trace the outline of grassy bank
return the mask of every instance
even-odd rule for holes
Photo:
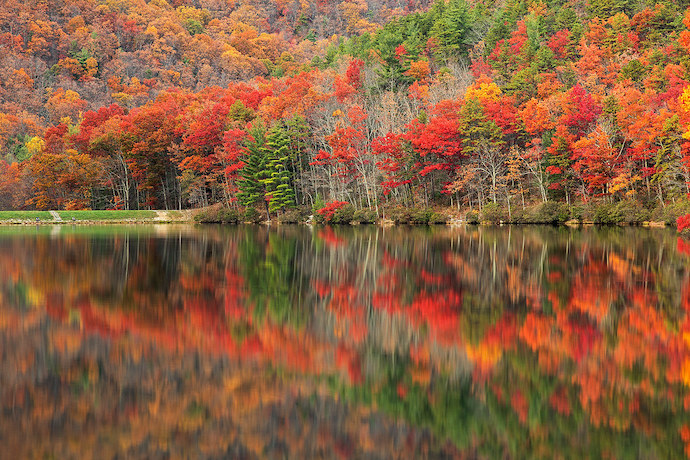
[[[106,222],[110,223],[121,222],[176,222],[185,221],[186,217],[184,213],[177,211],[130,210],[129,210],[81,210],[77,211],[57,211],[52,213],[48,211],[0,211],[0,223],[51,223],[67,222],[90,223]]]
[[[0,211],[0,221],[28,221],[35,222],[37,218],[41,221],[53,220],[52,215],[47,211]]]

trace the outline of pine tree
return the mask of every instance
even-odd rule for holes
[[[469,34],[471,27],[471,20],[468,7],[464,0],[450,0],[445,9],[433,25],[431,32],[432,36],[436,38],[438,42],[440,51],[443,56],[447,58],[461,56],[466,56],[469,49]]]
[[[303,116],[297,115],[286,122],[285,129],[289,140],[290,156],[290,169],[293,173],[293,182],[296,204],[304,204],[305,200],[304,184],[304,180],[305,171],[309,170],[309,163],[311,160],[308,149],[308,143],[310,128]]]
[[[240,173],[241,178],[237,184],[239,189],[238,198],[241,204],[245,206],[253,206],[260,202],[265,200],[266,192],[266,187],[264,181],[267,173],[266,168],[266,131],[263,124],[259,123],[252,127],[250,134],[245,146],[245,164]],[[267,206],[266,210],[269,211]]]
[[[265,169],[266,172],[265,177],[262,181],[266,189],[265,193],[268,200],[268,208],[270,212],[276,212],[295,205],[295,194],[291,184],[291,174],[289,168],[291,162],[290,155],[289,138],[284,128],[279,125],[275,125],[270,131],[266,141],[265,150],[265,156],[266,160]]]

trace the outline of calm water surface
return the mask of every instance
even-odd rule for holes
[[[409,458],[683,458],[690,449],[690,247],[667,229],[597,228],[379,228],[233,227],[0,227],[0,458]]]

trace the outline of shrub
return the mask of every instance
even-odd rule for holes
[[[442,214],[433,212],[431,209],[425,208],[415,208],[398,207],[390,209],[389,213],[389,218],[397,224],[423,225],[447,223],[448,217]]]
[[[578,205],[571,206],[570,213],[571,217],[581,223],[587,221],[593,221],[593,215],[589,206],[582,204]]]
[[[465,220],[467,224],[476,225],[480,223],[479,217],[479,213],[475,211],[468,211],[465,215]]]
[[[649,220],[651,216],[650,212],[639,202],[631,200],[626,200],[616,203],[601,202],[593,205],[593,223],[606,225],[623,223],[634,224],[638,224]]]
[[[432,211],[427,209],[416,208],[412,208],[409,213],[409,219],[408,223],[418,225],[424,225],[428,224],[432,213]]]
[[[499,224],[502,220],[506,220],[506,212],[499,204],[495,203],[489,203],[483,206],[481,217],[481,221],[492,224]]]
[[[223,207],[214,207],[205,209],[199,212],[194,216],[194,220],[199,223],[212,223],[235,224],[239,223],[239,214],[237,210]]]
[[[205,209],[198,212],[194,215],[194,221],[198,223],[207,223],[210,218],[210,210],[206,209]]]
[[[355,210],[353,206],[349,204],[345,205],[336,211],[331,219],[330,223],[335,224],[351,224],[354,219]]]
[[[429,218],[428,223],[431,225],[444,225],[448,223],[449,217],[448,215],[442,213],[436,212],[432,212]]]
[[[516,208],[513,208],[510,217],[510,223],[521,224],[531,223],[532,216],[529,208],[523,209],[520,207]]]
[[[622,216],[619,214],[619,210],[616,204],[603,202],[595,206],[594,211],[593,220],[595,224],[609,225],[616,224],[622,222]]]
[[[378,222],[379,218],[375,210],[371,209],[365,209],[355,210],[353,220],[361,224],[372,224]]]
[[[285,224],[295,224],[302,223],[306,222],[309,216],[309,208],[301,207],[288,210],[279,216],[278,219],[279,222]]]
[[[550,201],[541,204],[532,209],[528,216],[525,217],[532,223],[547,224],[561,224],[567,221],[570,216],[570,211],[567,204]]]
[[[247,207],[244,212],[242,218],[244,222],[253,223],[258,223],[262,221],[262,216],[260,212],[255,208],[251,207]]]
[[[230,223],[235,224],[239,223],[240,217],[239,219],[239,214],[238,210],[234,209],[226,208],[221,208],[218,212],[217,216],[220,223]]]
[[[333,201],[322,208],[317,210],[317,223],[342,224],[348,224],[352,222],[354,218],[354,207],[348,203],[343,201]]]
[[[616,208],[619,222],[624,222],[630,224],[640,224],[650,219],[650,213],[641,203],[631,200],[625,200],[617,203]]]
[[[405,224],[409,223],[410,219],[410,213],[409,208],[396,207],[389,210],[388,216],[394,223],[399,224]]]
[[[658,206],[652,213],[652,220],[663,222],[667,225],[677,225],[678,218],[687,214],[690,213],[690,201],[683,199],[684,200],[679,200],[674,203],[669,203],[664,206]]]

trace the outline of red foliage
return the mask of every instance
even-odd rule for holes
[[[362,87],[363,83],[362,69],[364,65],[364,61],[360,59],[353,59],[350,63],[346,71],[346,79],[348,84],[356,90],[358,90]]]
[[[690,214],[686,214],[677,218],[677,228],[678,232],[681,232],[686,229],[690,228]]]
[[[326,203],[328,204],[316,212],[323,216],[326,222],[330,222],[333,216],[337,210],[348,204],[347,202],[343,201],[332,201],[334,202]]]

